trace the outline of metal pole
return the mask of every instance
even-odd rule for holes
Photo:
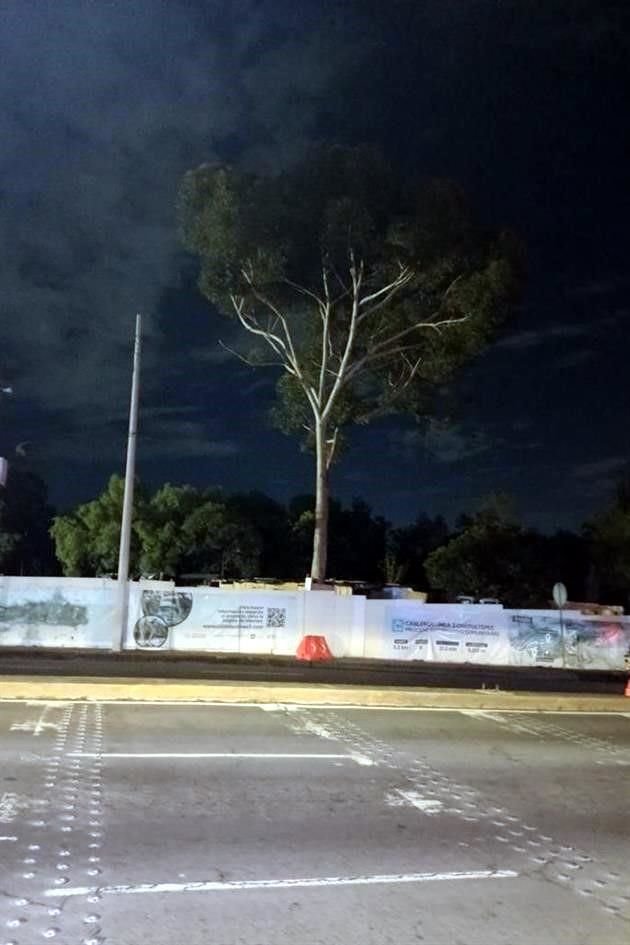
[[[118,592],[117,625],[114,632],[112,647],[116,652],[123,648],[127,622],[129,591],[128,585],[131,532],[132,523],[138,414],[141,346],[141,314],[136,314],[132,383],[129,422],[125,480],[117,578]]]

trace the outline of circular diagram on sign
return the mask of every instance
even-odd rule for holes
[[[140,647],[159,648],[165,645],[168,638],[169,626],[160,616],[150,616],[144,615],[136,623],[134,629],[134,638],[136,645]]]
[[[192,594],[178,591],[172,592],[145,590],[142,594],[141,603],[142,611],[144,615],[160,617],[168,626],[173,627],[183,622],[190,615],[193,601]]]

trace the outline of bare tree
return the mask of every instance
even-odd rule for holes
[[[413,281],[414,269],[399,262],[396,277],[375,289],[366,283],[364,260],[358,260],[350,249],[346,280],[323,263],[321,273],[321,289],[319,293],[286,278],[285,283],[304,298],[306,305],[314,310],[320,326],[319,354],[316,375],[313,379],[313,347],[303,352],[299,343],[294,339],[290,313],[282,311],[257,285],[255,267],[251,263],[240,272],[251,292],[247,295],[231,293],[230,298],[239,322],[246,331],[264,342],[273,355],[265,364],[278,366],[295,380],[310,408],[312,419],[303,428],[314,444],[316,461],[315,490],[316,503],[311,577],[321,581],[326,573],[328,535],[329,475],[341,431],[339,422],[335,421],[335,409],[344,391],[368,376],[374,365],[387,373],[388,391],[379,404],[379,412],[392,407],[418,375],[423,361],[421,333],[429,331],[438,333],[466,321],[469,315],[445,316],[444,307],[399,329],[383,315],[399,293]],[[230,348],[242,360],[250,365],[261,364]],[[340,292],[335,296],[331,291],[331,281],[339,282]],[[444,294],[445,304],[457,282],[456,278]],[[355,417],[355,422],[367,422],[367,412]]]

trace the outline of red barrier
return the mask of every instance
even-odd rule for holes
[[[308,635],[303,638],[298,647],[296,654],[297,659],[307,661],[328,661],[334,658],[329,648],[325,636]]]

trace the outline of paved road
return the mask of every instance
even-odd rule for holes
[[[482,945],[626,945],[630,938],[630,878],[628,794],[630,767],[630,715],[590,715],[193,705],[50,703],[0,703],[0,945],[31,945],[48,940],[61,945],[233,945]]]

